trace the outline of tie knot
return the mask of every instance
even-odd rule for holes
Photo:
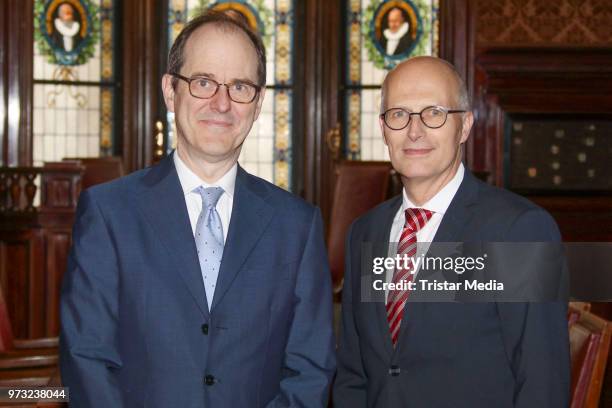
[[[203,208],[210,208],[215,207],[217,203],[224,191],[221,187],[213,187],[205,188],[201,186],[195,190],[201,195]]]
[[[427,222],[432,218],[433,212],[422,208],[407,208],[405,211],[405,215],[406,221],[405,226],[414,231],[418,231],[424,227]]]

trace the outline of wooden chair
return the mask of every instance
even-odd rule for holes
[[[0,288],[0,370],[8,370],[32,367],[51,366],[56,366],[58,359],[58,337],[34,339],[14,339],[10,320],[4,297],[2,288]]]
[[[568,310],[568,328],[571,328],[572,325],[577,322],[580,317],[582,311],[590,312],[591,308],[591,304],[587,302],[570,302]]]
[[[57,369],[56,365],[47,367],[39,367],[26,369],[4,370],[0,370],[0,386],[5,387],[13,386],[30,387],[38,387],[47,386]]]
[[[571,408],[593,408],[598,406],[606,367],[612,331],[611,323],[585,310],[585,305],[574,305],[570,304],[568,316],[578,316],[569,327],[572,371],[571,392]]]
[[[81,187],[84,190],[94,185],[106,182],[120,177],[124,175],[124,171],[122,159],[119,157],[101,157],[99,158],[66,158],[62,161],[80,162],[85,168],[82,178]]]
[[[6,387],[56,386],[53,379],[59,377],[58,360],[58,337],[34,339],[14,339],[10,320],[2,289],[0,287],[0,386]],[[37,407],[37,403],[29,404],[23,403],[21,407]]]
[[[390,162],[378,162],[344,161],[336,165],[336,179],[332,204],[328,241],[328,250],[334,293],[339,293],[342,287],[344,268],[345,242],[346,234],[350,225],[355,219],[387,198],[391,177],[392,168]]]

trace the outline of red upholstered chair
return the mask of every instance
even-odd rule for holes
[[[607,361],[612,330],[610,322],[593,315],[584,304],[576,305],[570,304],[568,316],[570,323],[569,328],[572,370],[571,393],[571,408],[583,408],[598,407]]]
[[[355,219],[387,198],[391,177],[392,168],[390,162],[378,162],[344,161],[336,165],[336,178],[331,213],[328,241],[328,252],[334,290],[334,293],[339,293],[342,287],[344,270],[344,255],[346,234],[350,225]]]
[[[99,158],[65,158],[64,161],[73,161],[80,162],[85,168],[82,179],[81,184],[82,189],[84,190],[94,185],[113,180],[124,175],[123,163],[121,157],[101,157]]]

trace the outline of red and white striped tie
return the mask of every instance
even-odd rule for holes
[[[417,246],[417,232],[425,226],[432,216],[434,212],[420,208],[409,208],[405,210],[406,221],[398,245],[397,254],[403,258],[405,254],[409,259],[406,269],[396,268],[393,275],[392,282],[396,284],[403,281],[408,282],[412,280],[414,275],[410,272],[413,270],[412,257],[416,254]],[[404,312],[404,307],[408,297],[409,290],[394,290],[389,292],[386,307],[388,323],[393,346],[396,345]]]

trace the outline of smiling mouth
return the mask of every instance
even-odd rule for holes
[[[405,148],[407,149],[403,149],[404,154],[410,156],[422,156],[427,154],[433,150],[432,148],[422,148],[418,149],[414,148]]]
[[[233,124],[232,123],[218,120],[208,119],[203,119],[199,121],[207,125],[222,127],[229,127]]]

